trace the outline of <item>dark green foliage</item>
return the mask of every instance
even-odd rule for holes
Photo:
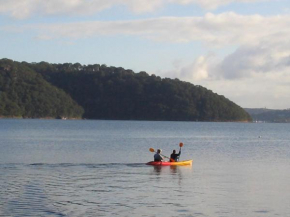
[[[0,116],[9,117],[47,118],[59,118],[63,117],[74,118],[80,118],[83,113],[83,109],[75,102],[63,91],[53,86],[43,79],[42,75],[25,66],[28,64],[22,64],[5,59],[1,59],[0,62]]]
[[[193,85],[187,82],[183,82],[176,79],[162,79],[154,75],[149,76],[146,72],[135,73],[130,70],[126,70],[122,68],[108,67],[105,65],[95,65],[83,66],[79,64],[63,64],[53,65],[46,63],[40,63],[31,66],[34,70],[42,74],[46,80],[69,93],[85,110],[84,117],[90,119],[148,120],[170,120],[193,121],[249,121],[251,118],[243,109],[224,97],[220,96],[205,88]]]
[[[74,64],[69,63],[61,64],[51,64],[44,62],[34,64],[24,63],[19,64],[32,74],[32,70],[37,72],[36,77],[43,78],[51,84],[58,88],[63,90],[75,100],[84,110],[83,118],[94,119],[142,120],[159,120],[202,121],[249,121],[251,118],[243,109],[224,97],[216,94],[205,88],[175,79],[161,78],[154,75],[149,75],[145,72],[135,73],[131,70],[126,70],[122,68],[110,67],[98,64],[85,66],[78,63]],[[23,109],[17,102],[16,104],[10,103],[11,111],[20,113]],[[22,98],[27,100],[31,94],[27,94],[24,91]],[[37,87],[39,80],[31,79]],[[14,97],[12,91],[7,98]],[[30,108],[31,116],[35,111]],[[0,102],[6,102],[4,97]],[[40,108],[44,110],[46,106]],[[34,106],[34,103],[29,104]],[[49,97],[55,97],[51,95]]]

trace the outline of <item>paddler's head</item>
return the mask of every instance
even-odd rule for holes
[[[158,148],[157,153],[161,153],[162,151],[163,150],[159,149]]]
[[[173,154],[177,153],[176,152],[176,150],[173,150]]]

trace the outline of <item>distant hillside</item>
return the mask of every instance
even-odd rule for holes
[[[253,109],[245,108],[245,109],[251,116],[254,122],[255,121],[267,122],[280,123],[290,123],[290,111],[289,109],[285,110],[281,110],[267,109],[261,108]]]
[[[78,63],[74,64],[69,63],[63,64],[52,64],[44,62],[36,63],[19,63],[4,59],[0,63],[1,74],[5,78],[9,78],[10,74],[15,71],[15,66],[19,69],[18,73],[26,73],[35,75],[38,79],[30,79],[31,83],[27,82],[23,76],[23,80],[30,85],[30,89],[36,92],[43,92],[45,88],[50,94],[43,98],[49,97],[50,101],[42,109],[55,107],[59,108],[70,108],[75,112],[73,116],[80,116],[84,110],[82,117],[89,119],[130,120],[161,120],[184,121],[250,121],[251,117],[243,109],[224,97],[214,93],[206,88],[176,79],[161,78],[154,75],[149,75],[145,72],[135,73],[131,70],[126,70],[122,68],[110,67],[98,64],[85,66]],[[18,99],[10,98],[10,101],[14,103],[19,107],[23,107],[23,100],[26,96],[30,96],[31,102],[24,101],[34,107],[34,102],[35,92],[32,96],[29,91],[25,94],[14,86],[13,90],[17,93]],[[29,117],[36,117],[34,110],[29,111],[29,106],[26,104],[27,111],[18,114]],[[1,114],[3,116],[11,115],[4,100],[1,106],[6,108],[6,112]],[[8,94],[7,89],[3,88],[6,84],[5,80],[1,85],[1,95]],[[51,116],[55,117],[55,113],[51,113],[49,108],[46,116]],[[63,100],[59,100],[60,96],[55,93],[62,94],[62,97],[66,96]]]

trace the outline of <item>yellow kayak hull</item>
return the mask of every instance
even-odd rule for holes
[[[153,161],[146,163],[147,165],[160,166],[185,166],[192,165],[193,160],[185,160],[187,161],[171,162],[163,162],[165,161],[159,162],[155,162]]]

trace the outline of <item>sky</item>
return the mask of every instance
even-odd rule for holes
[[[100,64],[131,69],[136,72],[145,71],[149,74],[154,74],[163,78],[175,78],[205,87],[210,90],[231,100],[243,108],[255,108],[286,109],[290,107],[290,0],[284,0],[0,0],[0,58],[7,58],[15,61],[61,63]]]

